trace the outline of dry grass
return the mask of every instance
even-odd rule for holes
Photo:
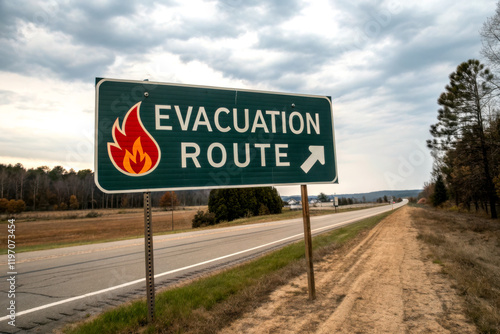
[[[52,246],[99,242],[136,237],[142,237],[144,233],[144,209],[136,209],[118,210],[112,209],[96,211],[101,216],[93,218],[69,218],[60,212],[44,213],[29,213],[16,217],[16,251],[33,250],[39,248],[47,248]],[[155,210],[152,216],[154,233],[164,233],[172,230],[172,211]],[[185,230],[191,228],[192,220],[198,207],[185,210],[174,211],[174,230]],[[6,249],[7,237],[0,237],[0,249]],[[85,217],[89,212],[78,212],[79,217]],[[7,233],[6,229],[2,229],[0,236]]]
[[[468,316],[474,321],[481,333],[500,333],[500,221],[477,217],[472,215],[421,208],[413,211],[415,216],[415,226],[419,231],[419,238],[428,244],[435,260],[443,265],[443,272],[455,280],[457,290],[464,297]]]

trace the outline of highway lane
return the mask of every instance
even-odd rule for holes
[[[66,322],[81,318],[88,314],[96,313],[107,307],[120,304],[130,299],[145,296],[145,268],[143,239],[130,240],[17,254],[16,297],[16,327],[9,326],[6,319],[8,303],[6,296],[8,291],[6,256],[0,266],[0,288],[2,296],[0,300],[0,330],[12,333],[22,329],[23,331],[57,327]],[[154,237],[155,283],[159,286],[171,284],[181,279],[206,272],[223,264],[235,263],[266,251],[303,238],[302,218],[289,220],[200,231]],[[311,218],[311,224],[314,235],[391,209],[391,205]],[[406,201],[393,207],[404,205]],[[137,224],[144,224],[141,219]]]

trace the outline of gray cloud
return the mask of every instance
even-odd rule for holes
[[[113,63],[117,55],[124,54],[144,53],[146,48],[160,45],[165,38],[155,32],[143,22],[134,22],[134,16],[138,9],[138,5],[131,1],[113,1],[107,2],[103,5],[99,2],[62,3],[53,1],[43,2],[30,2],[1,2],[1,28],[0,42],[2,46],[1,51],[0,69],[9,71],[36,75],[37,71],[45,75],[50,73],[65,79],[87,80],[96,74],[104,72],[105,68]],[[64,42],[69,45],[46,45],[42,48],[34,49],[29,46],[33,41],[20,31],[27,26],[60,38],[56,43]],[[123,27],[116,23],[120,21],[124,23],[129,23],[135,30],[126,32],[122,32]],[[67,52],[61,52],[64,47],[73,48]]]
[[[190,21],[180,16],[181,22],[175,24],[168,22],[154,24],[147,19],[159,6],[153,1],[143,2],[139,5],[136,1],[117,1],[65,3],[50,1],[43,3],[28,1],[19,3],[5,2],[0,3],[0,13],[2,32],[0,43],[4,45],[1,52],[0,69],[15,72],[35,74],[42,69],[46,69],[65,79],[87,79],[95,73],[102,73],[106,67],[111,65],[118,55],[129,57],[146,53],[153,48],[161,47],[168,51],[178,52],[182,59],[189,61],[195,59],[216,67],[223,56],[206,55],[217,51],[197,50],[171,47],[178,41],[187,41],[196,37],[216,40],[222,38],[235,38],[248,31],[254,31],[273,26],[278,22],[288,19],[300,12],[300,3],[296,1],[285,2],[281,1],[220,1],[217,5],[220,10],[218,17],[208,17],[202,20]],[[27,50],[26,41],[20,30],[26,23],[54,34],[63,34],[69,37],[69,42],[73,45],[81,47],[85,61],[75,62],[73,58],[50,50]],[[246,74],[246,72],[236,71],[230,66],[227,71],[222,67],[218,68],[232,77]],[[177,4],[173,1],[161,3],[162,7],[170,8],[174,11]],[[293,67],[299,68],[300,62],[292,62]]]
[[[256,88],[263,86],[282,91],[329,95],[333,97],[337,138],[347,153],[345,159],[355,165],[363,155],[403,154],[389,149],[389,145],[400,138],[417,138],[424,143],[437,109],[436,100],[447,81],[447,76],[460,62],[478,56],[480,47],[479,30],[484,20],[494,12],[495,4],[480,0],[475,6],[468,2],[436,3],[428,8],[417,2],[379,1],[329,1],[335,13],[330,19],[337,29],[307,29],[309,16],[304,18],[304,29],[285,25],[291,20],[300,26],[307,3],[301,1],[263,0],[220,0],[215,2],[216,14],[190,16],[183,2],[171,0],[160,3],[152,0],[140,2],[119,0],[74,2],[25,0],[21,1],[0,1],[0,71],[42,78],[53,77],[69,82],[75,81],[92,82],[94,77],[109,72],[112,65],[123,63],[125,68],[133,68],[148,56],[160,55],[164,52],[179,58],[189,69],[189,63],[195,61],[205,65],[212,71],[221,73],[223,78],[245,83]],[[9,137],[1,136],[0,140],[10,147],[9,154],[34,155],[32,148],[20,147],[27,136],[17,134],[21,141],[14,140],[15,130]],[[57,147],[57,139],[47,138],[36,143],[36,151],[57,160],[45,147]],[[0,106],[16,102],[16,93],[4,88],[0,92]],[[363,142],[370,142],[371,152],[363,151]],[[250,45],[242,45],[243,38],[248,38]],[[405,146],[399,143],[398,150],[403,150]],[[381,153],[374,152],[381,146]],[[91,110],[92,103],[84,111]]]
[[[436,40],[429,44],[420,45],[408,43],[423,29],[435,23],[436,17],[429,14],[402,8],[396,12],[389,6],[365,3],[337,2],[332,4],[343,13],[331,19],[340,22],[344,36],[332,36],[329,31],[296,35],[286,34],[275,25],[300,14],[303,4],[298,1],[285,2],[278,0],[234,1],[224,0],[217,3],[218,15],[201,20],[190,21],[179,15],[180,23],[153,24],[147,21],[148,14],[152,14],[159,7],[153,0],[141,3],[114,0],[105,2],[84,2],[72,3],[23,1],[18,3],[0,2],[1,33],[0,69],[14,72],[45,73],[44,69],[66,79],[86,80],[98,73],[102,73],[120,56],[132,59],[157,47],[179,55],[184,62],[196,60],[206,64],[221,72],[229,78],[245,79],[251,82],[271,82],[279,84],[281,79],[291,74],[306,75],[320,71],[322,66],[329,64],[350,51],[363,51],[387,37],[400,44],[397,50],[391,49],[383,50],[378,64],[371,64],[371,68],[378,68],[386,75],[392,76],[410,69],[417,70],[424,68],[433,62],[448,61],[457,53],[457,48],[475,48],[477,41],[465,41],[459,38],[453,43]],[[217,41],[223,38],[235,39],[247,31],[258,32],[258,41],[254,49],[282,52],[283,58],[275,62],[246,64],[231,56],[231,47],[224,50],[211,49],[190,41],[194,37]],[[22,25],[28,23],[47,30],[51,33],[68,35],[68,43],[76,47],[76,58],[50,49],[34,50],[29,49],[19,30]],[[175,11],[177,3],[169,0],[161,5]],[[285,83],[286,87],[299,88],[300,84]]]
[[[247,28],[258,29],[261,27],[270,26],[274,26],[278,23],[285,21],[298,14],[303,6],[301,2],[297,0],[284,1],[280,0],[253,0],[249,1],[241,0],[219,0],[217,6],[223,14],[227,15],[230,21],[232,26],[237,28],[242,26]]]
[[[39,137],[34,140],[33,135],[28,133],[20,135],[18,129],[8,129],[1,132],[0,137],[0,141],[2,144],[2,155],[14,157],[18,156],[43,160],[43,159],[52,160],[63,160],[64,156],[61,152],[66,152],[66,143],[70,143],[77,144],[77,140],[68,138],[69,141],[62,141],[55,138]],[[12,163],[17,163],[13,161]]]
[[[0,105],[8,105],[14,101],[15,101],[17,95],[15,92],[11,91],[4,90],[0,90]]]

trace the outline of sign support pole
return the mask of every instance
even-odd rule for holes
[[[311,228],[310,221],[309,204],[308,200],[307,185],[301,185],[302,208],[303,212],[304,235],[305,241],[305,250],[307,271],[309,292],[309,300],[314,301],[316,298],[314,271],[313,266],[312,245]]]
[[[145,253],[146,285],[147,302],[148,312],[148,322],[151,323],[154,321],[155,297],[154,274],[153,240],[152,221],[150,192],[144,192],[144,223],[145,231],[144,235],[145,241]]]

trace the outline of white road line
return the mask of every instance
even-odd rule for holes
[[[140,279],[125,283],[112,287],[77,296],[51,303],[16,313],[16,317],[45,309],[70,302],[93,296],[101,294],[136,284],[146,281],[145,278]],[[195,264],[158,274],[153,277],[157,278],[181,271],[204,265],[234,256],[262,248],[298,237],[303,236],[303,232],[289,237],[258,246],[234,253]],[[312,230],[313,233],[340,225],[343,225],[370,217],[379,213],[373,213],[373,214],[351,219],[343,222]],[[4,321],[10,319],[10,316],[5,316],[0,319],[0,321]]]
[[[108,246],[103,248],[94,249],[83,251],[74,252],[31,258],[20,260],[16,262],[18,264],[37,261],[43,260],[54,259],[62,257],[70,256],[75,255],[81,255],[124,248],[134,247],[137,246],[144,245],[143,239],[141,242],[123,245],[112,246]],[[216,230],[208,231],[204,233],[183,236],[171,237],[174,235],[164,235],[154,236],[154,242],[155,244],[177,240],[193,238],[201,236],[211,235],[225,233],[250,229],[259,227],[256,223],[251,225],[244,225],[238,228],[228,229],[223,230],[219,231]],[[267,223],[266,222],[267,226],[288,224],[292,222],[288,220],[286,221],[280,221]],[[7,262],[1,262],[0,266],[9,264]],[[166,238],[162,238],[163,236],[167,236]]]

